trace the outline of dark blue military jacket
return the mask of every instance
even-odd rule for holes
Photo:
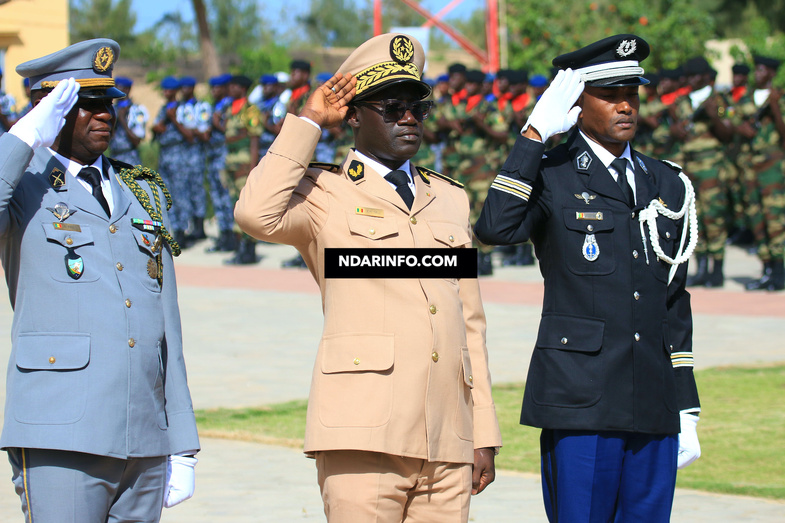
[[[692,321],[689,294],[685,291],[686,262],[679,267],[670,285],[668,281],[670,265],[656,258],[645,226],[646,244],[641,235],[638,212],[652,200],[659,200],[675,212],[682,208],[686,192],[684,183],[669,165],[633,152],[636,175],[637,205],[630,209],[619,186],[576,129],[568,141],[545,154],[544,144],[520,136],[490,190],[476,228],[477,238],[488,244],[515,244],[531,239],[539,259],[545,287],[542,317],[524,394],[521,423],[550,429],[611,430],[671,434],[679,432],[679,410],[700,409],[692,368]],[[674,257],[681,240],[683,223],[658,215],[659,243],[666,255]]]

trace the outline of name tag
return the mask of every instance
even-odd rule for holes
[[[57,222],[53,222],[53,227],[58,230],[70,231],[75,232],[81,232],[81,227],[77,224],[65,223]]]
[[[382,218],[384,217],[384,211],[381,209],[370,208],[364,207],[356,207],[356,215],[363,215]]]
[[[594,220],[599,221],[603,220],[603,212],[576,212],[576,219],[581,220]]]

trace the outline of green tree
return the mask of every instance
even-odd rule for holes
[[[69,7],[69,35],[71,43],[99,37],[111,38],[119,43],[122,50],[136,43],[136,36],[133,31],[136,20],[136,15],[131,9],[131,0],[71,0]]]
[[[297,16],[296,20],[299,26],[304,30],[306,43],[327,47],[356,47],[373,35],[373,14],[371,2],[367,1],[363,4],[357,4],[352,0],[310,0],[310,6],[305,14]]]

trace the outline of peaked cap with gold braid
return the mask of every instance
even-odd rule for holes
[[[357,80],[355,100],[363,100],[382,89],[401,82],[410,82],[416,85],[421,91],[421,99],[427,97],[431,91],[430,86],[421,80],[425,58],[423,47],[415,38],[402,34],[382,34],[370,39],[358,47],[344,62],[337,71],[344,74],[349,73],[355,76]]]
[[[52,89],[61,81],[73,77],[80,86],[79,96],[83,98],[121,98],[126,95],[115,87],[115,82],[112,76],[113,68],[120,54],[120,45],[112,39],[99,38],[79,42],[46,56],[25,62],[16,67],[16,72],[24,78],[29,78],[31,90]]]

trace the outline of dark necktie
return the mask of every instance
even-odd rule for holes
[[[385,176],[385,179],[396,186],[396,191],[401,197],[409,209],[411,209],[414,199],[414,197],[408,184],[409,180],[409,176],[403,170],[393,170]]]
[[[110,216],[110,209],[101,187],[101,174],[97,168],[93,167],[85,167],[79,172],[78,176],[88,182],[91,186],[93,195],[105,211],[107,216]]]
[[[617,182],[623,193],[630,208],[634,207],[635,201],[632,189],[628,181],[626,173],[627,164],[627,160],[623,158],[617,158],[611,162],[611,166],[617,171]]]

